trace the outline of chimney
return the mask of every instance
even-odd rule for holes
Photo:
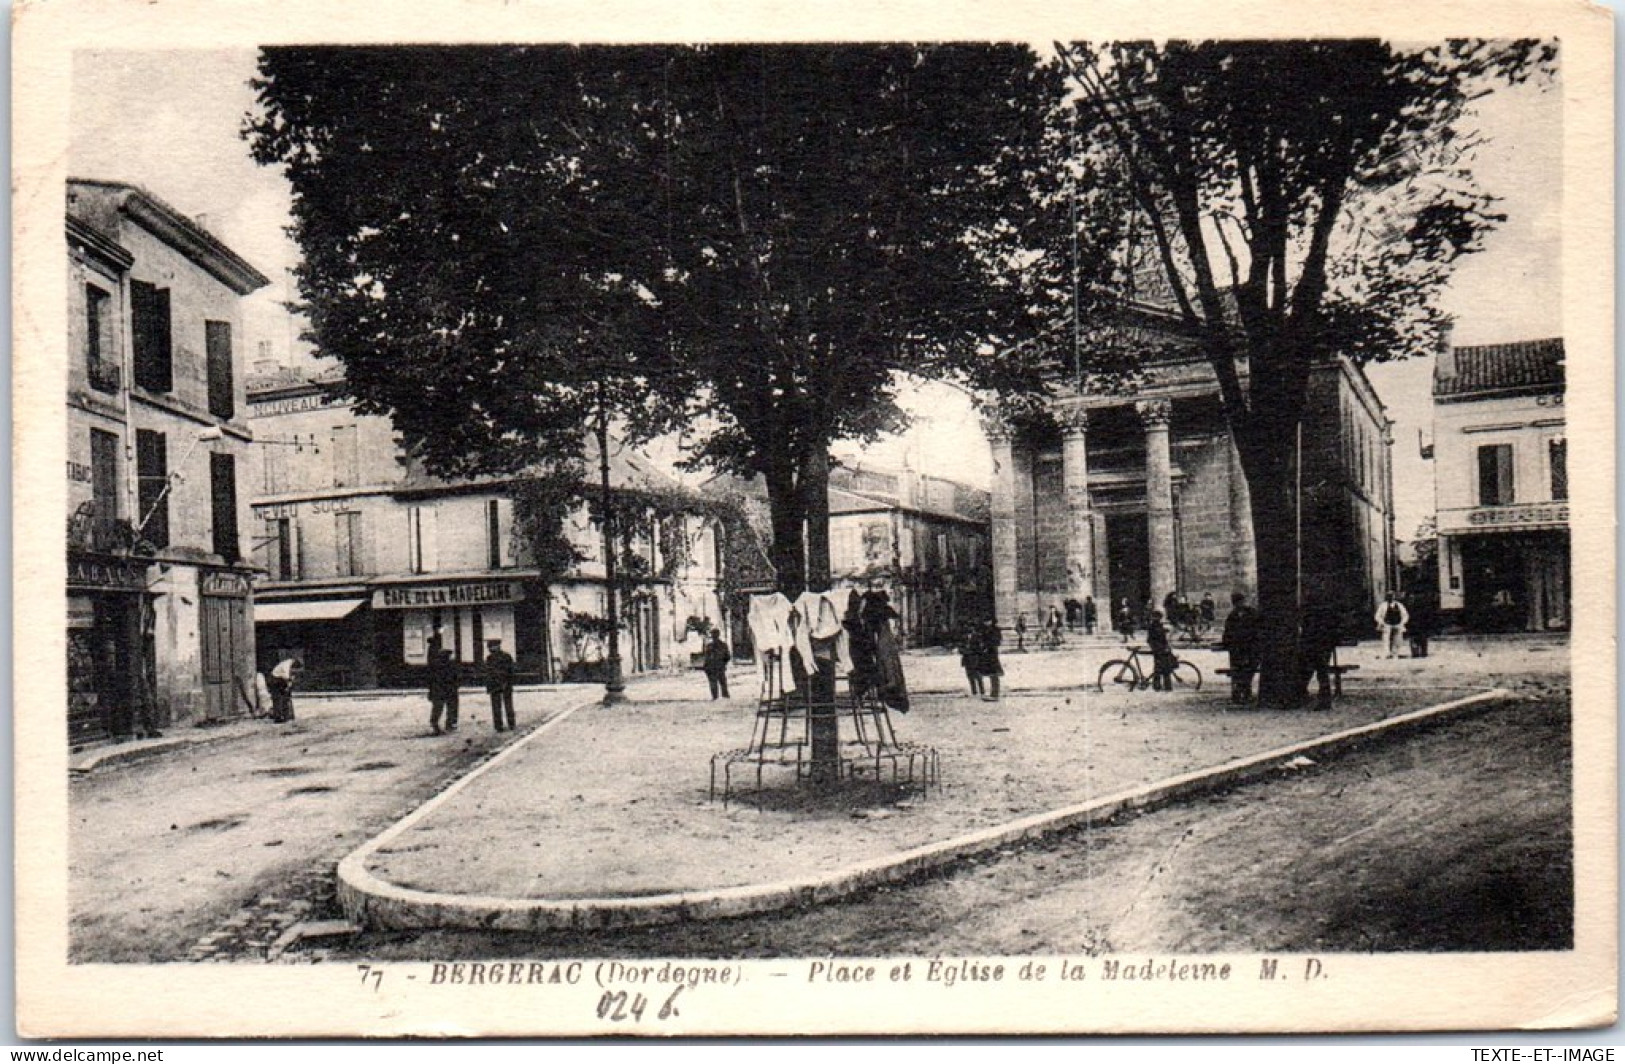
[[[1454,322],[1447,319],[1441,325],[1439,329],[1435,371],[1435,379],[1440,382],[1453,381],[1458,374],[1453,341]]]

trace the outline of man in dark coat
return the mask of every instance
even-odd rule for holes
[[[1171,648],[1168,628],[1164,624],[1162,611],[1153,611],[1147,629],[1147,641],[1153,661],[1152,690],[1171,691],[1173,674],[1177,660]]]
[[[726,700],[730,698],[727,680],[727,671],[732,655],[727,645],[723,643],[719,629],[712,628],[703,653],[702,665],[709,684],[711,699],[716,701],[719,697]]]
[[[458,698],[458,679],[454,654],[443,648],[440,637],[430,638],[427,661],[427,676],[428,696],[431,706],[430,726],[433,734],[442,734],[441,722],[443,713],[445,718],[445,731],[456,731],[459,713]]]
[[[500,639],[488,640],[484,666],[484,682],[490,698],[494,729],[498,732],[515,729],[515,720],[513,701],[513,681],[515,669],[514,659],[504,650]]]
[[[1435,623],[1435,613],[1432,600],[1424,594],[1415,600],[1410,609],[1410,623],[1407,631],[1412,658],[1424,658],[1428,656],[1430,636]]]
[[[1319,596],[1312,596],[1304,605],[1301,647],[1304,661],[1303,672],[1305,685],[1311,673],[1317,680],[1317,709],[1331,709],[1332,702],[1331,662],[1341,636],[1341,619],[1332,604]]]
[[[1095,602],[1091,596],[1086,596],[1082,606],[1083,623],[1086,634],[1093,635],[1098,619],[1098,610]]]
[[[984,692],[982,668],[983,652],[981,648],[982,632],[975,626],[966,626],[959,639],[960,662],[966,676],[972,696],[981,696]]]
[[[1245,706],[1252,702],[1252,683],[1260,662],[1260,626],[1257,611],[1246,604],[1245,596],[1238,592],[1232,595],[1232,609],[1226,620],[1223,632],[1223,643],[1228,653],[1231,678],[1231,703]]]
[[[1003,674],[999,651],[1002,640],[1002,634],[996,619],[988,618],[982,626],[977,645],[977,658],[979,670],[987,685],[987,693],[982,696],[985,701],[996,701],[1000,699],[1001,678]]]

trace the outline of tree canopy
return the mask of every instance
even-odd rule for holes
[[[735,474],[765,477],[774,511],[775,557],[781,584],[798,585],[803,571],[802,519],[822,504],[830,441],[869,437],[901,422],[894,398],[899,373],[960,376],[1007,390],[1029,384],[1022,357],[993,358],[1053,329],[1066,233],[1048,216],[1059,175],[1053,120],[1061,80],[1022,45],[657,47],[269,48],[260,57],[259,110],[246,127],[258,161],[283,167],[294,192],[294,233],[305,255],[297,275],[318,349],[341,360],[361,409],[389,414],[411,448],[436,472],[463,474],[518,469],[550,454],[575,454],[596,404],[609,402],[635,433],[701,424],[695,459]]]
[[[1077,106],[1080,151],[1105,193],[1086,203],[1129,214],[1126,235],[1105,230],[1112,243],[1090,245],[1086,254],[1117,262],[1119,292],[1151,291],[1198,339],[1214,371],[1250,489],[1263,611],[1270,624],[1264,667],[1267,699],[1286,702],[1295,695],[1298,540],[1292,472],[1312,366],[1328,357],[1347,356],[1360,363],[1431,351],[1442,321],[1436,299],[1457,257],[1477,249],[1482,236],[1499,221],[1492,195],[1475,184],[1465,109],[1477,94],[1550,71],[1556,47],[1538,42],[1455,41],[1409,49],[1375,39],[1277,42],[1224,41],[1056,45]]]

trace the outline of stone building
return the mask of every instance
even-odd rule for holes
[[[987,493],[944,478],[904,470],[838,467],[832,470],[829,500],[832,586],[837,589],[885,590],[898,613],[900,633],[910,647],[951,643],[966,625],[993,615]]]
[[[1173,593],[1195,603],[1210,593],[1224,616],[1233,590],[1256,596],[1257,572],[1248,487],[1229,431],[1212,367],[1192,345],[1162,337],[1135,390],[1122,394],[1094,394],[1065,386],[1038,417],[988,419],[984,424],[994,458],[991,529],[995,604],[1000,625],[1011,627],[1023,613],[1030,627],[1069,599],[1095,598],[1104,624],[1111,604],[1127,600],[1137,612]],[[1302,437],[1299,504],[1304,592],[1331,595],[1351,617],[1379,597],[1394,579],[1390,426],[1382,405],[1359,366],[1339,357],[1312,369]]]
[[[73,742],[243,714],[252,696],[254,649],[250,614],[251,572],[239,535],[248,518],[247,497],[238,487],[252,439],[244,414],[244,373],[235,341],[240,334],[240,300],[269,281],[200,225],[139,187],[117,182],[71,179],[67,185],[68,305],[68,731]]]
[[[948,479],[901,470],[859,465],[836,465],[831,469],[828,497],[831,586],[836,589],[884,590],[899,615],[898,628],[907,646],[948,644],[964,624],[993,615],[987,492]],[[766,488],[760,477],[747,482],[731,475],[717,475],[701,489],[711,496],[739,506],[754,527],[754,549],[741,552],[756,563],[749,579],[738,583],[739,594],[729,605],[731,635],[736,655],[749,656],[748,595],[772,592],[776,579],[767,558],[771,529]]]
[[[285,652],[302,662],[305,686],[332,689],[414,686],[424,682],[427,644],[436,631],[472,679],[484,660],[485,640],[500,639],[516,660],[522,680],[551,682],[600,679],[603,643],[570,618],[604,616],[606,591],[600,533],[581,506],[571,516],[567,533],[584,560],[562,580],[550,585],[532,563],[529,542],[516,530],[514,479],[440,480],[405,458],[387,418],[357,415],[340,392],[341,375],[282,372],[253,379],[248,401],[262,452],[253,487],[253,557],[265,575],[257,591],[255,623],[265,666]],[[623,668],[629,673],[686,665],[695,646],[690,617],[713,625],[723,618],[716,596],[720,561],[714,521],[698,511],[641,528],[633,541],[646,573],[632,593],[620,640]],[[640,453],[615,441],[611,448],[611,484],[680,497],[682,489]]]
[[[1483,346],[1443,347],[1436,359],[1433,385],[1435,484],[1439,549],[1439,600],[1443,617],[1473,631],[1542,631],[1568,628],[1571,603],[1564,353],[1562,338]]]

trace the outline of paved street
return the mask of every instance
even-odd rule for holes
[[[240,726],[241,733],[130,765],[104,768],[70,784],[71,958],[77,961],[163,961],[261,950],[290,925],[331,896],[332,870],[338,859],[501,746],[508,737],[492,732],[484,693],[464,692],[462,726],[453,736],[433,737],[427,730],[427,704],[420,694],[365,700],[302,699],[292,727],[255,722]],[[580,689],[520,693],[515,702],[521,733],[580,697]],[[212,944],[198,941],[213,931],[221,936]]]
[[[1512,686],[1532,701],[1470,723],[1395,742],[1307,772],[1304,779],[1251,786],[1212,801],[1168,810],[1106,829],[964,862],[941,874],[826,910],[654,932],[528,940],[442,934],[365,937],[297,948],[286,959],[317,960],[336,955],[429,956],[588,952],[597,953],[989,950],[1270,947],[1324,941],[1324,948],[1361,948],[1349,936],[1372,936],[1370,948],[1450,948],[1450,942],[1416,938],[1418,926],[1386,924],[1395,892],[1439,901],[1479,896],[1487,869],[1546,870],[1515,888],[1526,898],[1501,914],[1531,940],[1548,941],[1564,926],[1568,807],[1567,652],[1562,640],[1448,642],[1428,661],[1374,661],[1362,646],[1366,679],[1424,706],[1443,685]],[[332,874],[335,862],[497,749],[482,696],[465,692],[463,727],[456,737],[430,738],[422,696],[304,701],[294,728],[248,723],[238,735],[72,781],[72,957],[83,962],[260,958],[283,931],[302,919],[334,916]],[[1110,648],[1009,656],[1011,687],[1073,686]],[[707,703],[694,703],[699,678],[686,675],[639,681],[633,692],[649,713],[717,712]],[[521,728],[537,725],[593,691],[578,687],[520,693]],[[910,655],[909,673],[917,691],[957,691],[954,656]],[[1375,862],[1395,873],[1378,885],[1350,872]],[[1171,724],[1200,707],[1165,704],[1157,717]],[[1520,788],[1496,785],[1515,769]],[[1470,930],[1475,920],[1434,921]],[[1196,699],[1222,701],[1221,690],[1205,691]]]
[[[961,863],[935,876],[803,912],[617,933],[526,936],[442,932],[364,936],[330,953],[331,959],[436,960],[489,957],[642,956],[972,955],[1184,952],[1329,952],[1565,949],[1572,941],[1573,905],[1567,702],[1543,697],[1307,769],[1295,779],[1266,781],[1101,828],[1080,830]]]

